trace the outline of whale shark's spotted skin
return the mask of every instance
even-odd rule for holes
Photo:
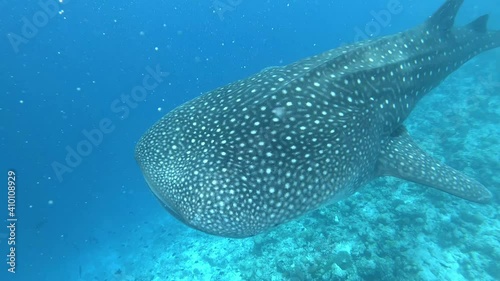
[[[350,195],[364,184],[378,176],[390,175],[431,186],[472,201],[487,202],[492,194],[479,183],[429,157],[412,142],[402,124],[420,98],[436,86],[452,72],[477,54],[500,45],[500,32],[486,30],[487,16],[481,17],[465,27],[453,28],[454,18],[463,0],[448,0],[431,18],[422,25],[406,32],[338,48],[287,66],[269,68],[248,78],[211,91],[173,110],[156,123],[140,140],[136,148],[136,158],[151,189],[170,213],[188,225],[211,234],[232,237],[245,237],[254,235],[329,203]]]

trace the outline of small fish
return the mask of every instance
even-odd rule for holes
[[[216,89],[184,104],[165,115],[144,134],[136,146],[135,156],[148,184],[161,203],[172,215],[193,228],[215,235],[229,237],[248,237],[261,233],[329,203],[345,198],[376,177],[391,176],[433,187],[471,201],[485,203],[493,196],[483,185],[434,159],[420,149],[406,132],[403,123],[419,100],[463,64],[480,53],[500,46],[500,32],[487,30],[488,15],[481,16],[466,26],[454,27],[455,17],[464,0],[448,0],[422,25],[401,33],[340,47],[286,66],[268,68],[247,78]]]

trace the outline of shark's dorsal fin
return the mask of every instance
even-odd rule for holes
[[[430,28],[435,29],[446,31],[451,29],[453,27],[457,13],[464,0],[447,0],[430,18],[427,22]]]
[[[467,27],[475,31],[480,33],[484,33],[487,32],[487,24],[489,17],[489,15],[487,14],[482,16],[481,16],[476,19],[467,25]]]

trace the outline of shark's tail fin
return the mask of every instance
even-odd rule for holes
[[[442,33],[446,36],[451,31],[454,26],[457,14],[464,1],[465,0],[446,0],[446,2],[429,18],[426,23],[428,30],[435,30]],[[483,50],[500,47],[500,31],[492,31],[487,29],[487,26],[489,15],[484,15],[479,17],[467,25],[461,30],[465,31],[464,36],[471,36],[469,41],[476,41],[477,38],[486,45]]]
[[[487,31],[487,23],[489,19],[489,15],[487,14],[482,16],[481,16],[476,19],[468,24],[466,27],[470,29],[479,33],[486,33]]]
[[[500,45],[500,31],[498,30],[493,31],[489,30],[488,31],[487,24],[489,19],[489,15],[485,13],[485,15],[479,17],[464,27],[476,33],[482,34],[487,37],[488,44],[489,44],[491,49],[492,48],[499,47]]]

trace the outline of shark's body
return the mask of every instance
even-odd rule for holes
[[[211,234],[232,237],[245,237],[255,235],[324,205],[350,195],[367,182],[379,176],[389,175],[431,186],[472,201],[487,202],[492,194],[479,183],[431,158],[423,152],[411,141],[402,124],[420,98],[436,86],[451,73],[472,57],[486,50],[500,46],[500,32],[486,30],[487,15],[462,28],[453,28],[455,16],[463,0],[449,0],[423,25],[402,33],[338,48],[284,67],[269,68],[255,75],[209,92],[173,110],[156,123],[140,140],[136,149],[136,158],[152,191],[173,215],[190,226]]]

